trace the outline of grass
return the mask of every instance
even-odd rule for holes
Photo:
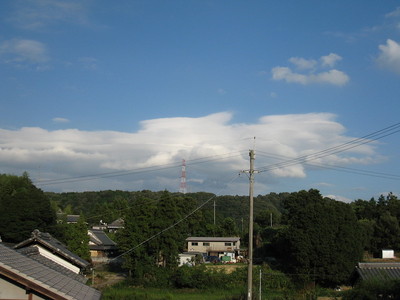
[[[115,287],[109,288],[103,291],[103,300],[114,300],[137,299],[160,300],[200,300],[204,299],[211,300],[223,300],[240,299],[241,291],[211,290],[183,289],[166,289],[150,288],[130,287],[126,286],[122,287]]]

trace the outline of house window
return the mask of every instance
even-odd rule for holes
[[[228,242],[225,242],[225,246],[232,246],[232,243]]]
[[[203,246],[210,246],[210,243],[208,242],[203,242]]]
[[[192,242],[192,246],[198,246],[198,242]]]

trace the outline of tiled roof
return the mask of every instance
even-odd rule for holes
[[[77,223],[79,221],[80,215],[67,215],[67,223]]]
[[[111,250],[116,249],[116,243],[109,238],[104,231],[92,229],[88,231],[90,239],[91,244],[89,244],[89,248],[92,250]]]
[[[236,242],[240,240],[240,238],[238,237],[189,237],[185,240],[188,241],[195,241],[216,242]]]
[[[74,279],[52,269],[20,253],[1,244],[0,245],[0,274],[27,287],[52,299],[96,300],[101,298],[101,292],[90,287]]]
[[[41,245],[43,247],[48,249],[62,257],[73,264],[81,268],[86,268],[90,263],[83,259],[66,248],[66,246],[59,241],[53,237],[48,233],[43,233],[36,229],[32,233],[32,237],[14,246],[15,249],[18,249],[32,245],[37,244]]]
[[[74,279],[80,282],[85,283],[87,282],[87,278],[70,270],[55,262],[41,255],[40,256],[39,250],[37,247],[33,246],[28,246],[30,247],[21,248],[16,251],[28,257],[37,261],[43,265],[44,265],[54,270]]]
[[[93,230],[89,230],[90,240],[94,243],[98,245],[111,246],[115,246],[116,244],[115,242],[110,239],[104,231],[100,230],[92,229]]]
[[[124,226],[124,220],[121,218],[117,218],[119,219],[114,220],[112,223],[108,224],[108,228],[114,228],[118,229],[119,228],[123,228]]]
[[[363,280],[375,279],[378,280],[389,280],[400,279],[400,263],[359,263],[357,269],[356,267],[357,272]]]

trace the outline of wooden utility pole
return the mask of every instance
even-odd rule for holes
[[[254,150],[250,150],[249,154],[250,158],[250,162],[249,179],[250,183],[249,190],[249,237],[248,260],[248,290],[247,299],[252,300],[252,294],[253,260],[253,202],[254,180],[254,163],[255,157]]]

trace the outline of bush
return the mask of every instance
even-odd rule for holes
[[[369,281],[364,281],[360,283],[353,289],[345,293],[343,299],[346,300],[356,300],[367,299],[365,300],[374,299],[400,299],[400,280],[380,280],[382,281],[374,280],[367,280]]]
[[[242,286],[246,283],[245,278],[245,269],[241,268],[230,274],[226,274],[223,270],[213,270],[207,269],[206,265],[194,266],[196,267],[183,266],[177,269],[173,279],[175,288],[187,288],[206,289],[237,288],[238,286]]]

